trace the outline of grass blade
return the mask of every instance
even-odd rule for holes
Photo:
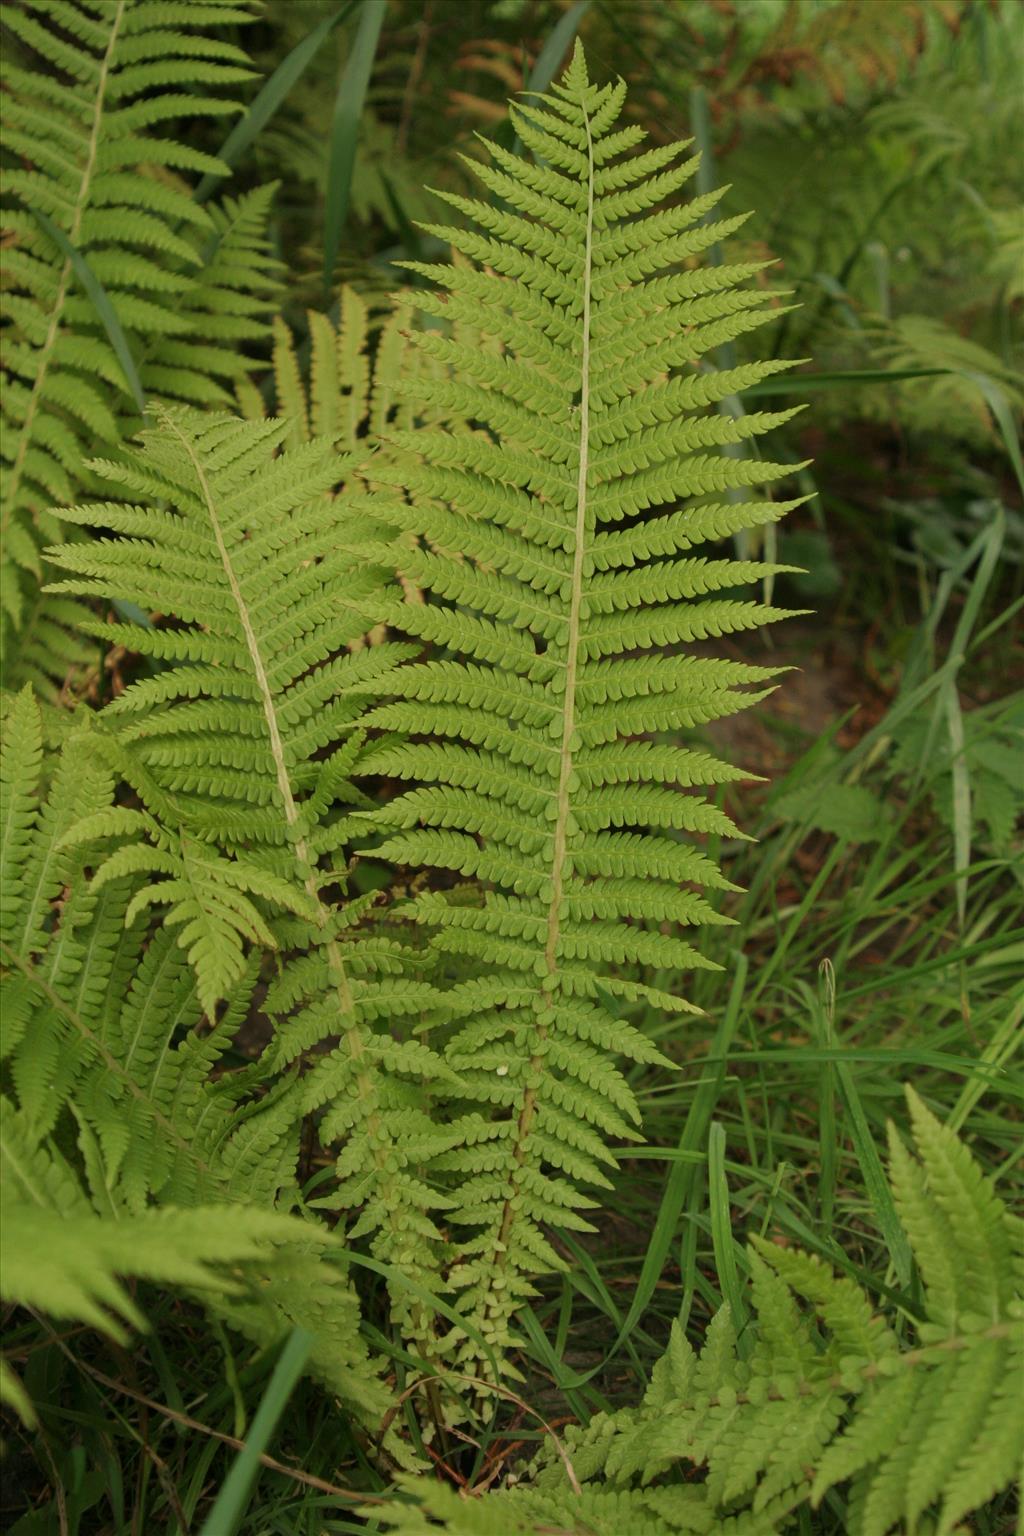
[[[733,1234],[727,1177],[725,1169],[725,1130],[720,1122],[716,1121],[711,1124],[708,1140],[709,1215],[716,1268],[723,1299],[729,1305],[737,1334],[741,1335],[747,1319],[747,1310],[736,1265],[736,1244]],[[739,1341],[741,1355],[745,1354],[742,1336]]]
[[[749,398],[774,395],[801,394],[806,390],[826,389],[851,385],[885,385],[905,380],[946,375],[955,370],[941,368],[919,369],[879,369],[845,370],[797,373],[766,379],[744,391],[744,398]]]
[[[232,130],[216,156],[230,168],[235,166],[269,120],[273,117],[333,29],[354,10],[355,0],[351,1],[322,20],[289,53],[263,85],[241,119]],[[196,203],[203,203],[228,172],[209,173],[202,178],[194,194]]]
[[[859,1166],[878,1227],[887,1247],[893,1271],[900,1286],[905,1290],[909,1288],[912,1266],[912,1258],[909,1244],[899,1219],[895,1205],[853,1076],[848,1065],[837,1061],[836,1076]]]
[[[202,1528],[201,1536],[235,1536],[249,1503],[260,1465],[259,1458],[265,1451],[278,1421],[303,1370],[313,1343],[313,1334],[297,1326],[292,1331],[279,1357],[252,1424],[249,1438],[233,1465]]]
[[[364,0],[351,52],[341,78],[335,104],[330,143],[325,221],[323,277],[325,289],[329,294],[349,205],[352,178],[358,145],[360,122],[386,8],[386,0]]]
[[[107,293],[90,268],[84,256],[73,245],[64,232],[41,209],[29,209],[40,226],[69,262],[94,308],[121,367],[127,387],[140,414],[145,415],[145,398],[136,366],[124,331]]]
[[[1024,493],[1024,461],[1012,411],[1003,390],[987,375],[969,370],[961,370],[962,376],[975,384],[982,394],[1000,429],[1006,451],[1014,470],[1020,488]]]
[[[627,1315],[610,1354],[615,1353],[636,1326],[653,1294],[671,1248],[681,1214],[700,1166],[691,1161],[680,1160],[673,1165],[668,1177],[635,1292]],[[724,1079],[728,1055],[736,1028],[746,979],[747,963],[745,956],[739,954],[726,1008],[712,1045],[707,1064],[679,1139],[678,1150],[683,1154],[697,1152],[703,1145],[708,1125],[719,1097]]]
[[[833,1227],[838,1156],[838,1130],[835,1103],[835,1073],[833,1060],[826,1059],[821,1062],[818,1078],[819,1165],[818,1170],[818,1192],[819,1214],[823,1229],[829,1230]],[[814,1017],[819,1041],[827,1051],[835,1047],[834,1024],[836,982],[831,960],[824,960],[819,968],[822,979],[823,998],[815,999]]]
[[[966,747],[962,714],[957,690],[954,681],[950,678],[943,690],[951,757],[952,796],[954,827],[954,865],[956,877],[956,901],[959,929],[962,937],[965,929],[968,886],[967,871],[971,861],[971,787],[966,755]]]

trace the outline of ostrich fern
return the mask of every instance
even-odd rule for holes
[[[452,1219],[461,1260],[449,1273],[473,1330],[501,1352],[514,1345],[513,1316],[539,1273],[561,1264],[547,1232],[586,1226],[584,1185],[606,1185],[611,1140],[635,1137],[639,1112],[617,1061],[663,1062],[660,1053],[609,1004],[643,998],[682,1016],[694,1011],[685,996],[651,987],[634,968],[682,971],[711,964],[680,930],[723,921],[698,889],[728,886],[713,862],[676,833],[736,833],[732,822],[704,797],[683,792],[741,776],[709,755],[662,738],[754,704],[778,669],[688,655],[679,647],[781,618],[783,611],[724,593],[781,569],[765,563],[690,555],[694,546],[773,521],[793,502],[735,500],[740,488],[769,484],[790,472],[788,466],[716,452],[785,423],[795,412],[719,415],[713,406],[784,364],[755,364],[722,372],[709,365],[715,348],[777,316],[770,293],[743,285],[764,265],[696,265],[698,257],[743,221],[707,222],[719,193],[659,209],[695,172],[679,144],[631,155],[643,133],[615,127],[625,88],[592,86],[579,48],[562,82],[541,103],[512,108],[516,130],[535,163],[489,145],[492,165],[472,167],[495,201],[448,200],[480,230],[430,228],[470,260],[449,267],[410,264],[445,290],[415,293],[416,305],[441,321],[478,327],[475,346],[436,327],[414,335],[415,347],[447,369],[449,377],[404,380],[405,395],[478,426],[471,432],[435,426],[391,431],[374,479],[396,491],[367,499],[367,512],[401,531],[393,556],[402,579],[427,595],[423,603],[392,602],[383,617],[442,652],[399,669],[384,681],[397,700],[369,714],[368,725],[414,738],[374,749],[375,770],[421,783],[370,818],[390,834],[380,853],[400,864],[459,872],[485,891],[478,902],[424,891],[414,909],[457,974],[443,1001],[456,1020],[446,1058],[461,1079],[462,1145],[436,1165],[458,1188]]]

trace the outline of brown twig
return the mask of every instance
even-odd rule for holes
[[[237,1451],[246,1450],[246,1442],[238,1437],[219,1431],[188,1415],[158,1402],[112,1378],[74,1355],[55,1340],[76,1366],[109,1389],[127,1397],[144,1407],[189,1429],[215,1439]],[[387,1499],[343,1488],[263,1453],[257,1453],[260,1464],[313,1489],[348,1501],[363,1504],[385,1504]]]

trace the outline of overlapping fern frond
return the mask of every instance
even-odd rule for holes
[[[39,603],[40,545],[58,536],[52,505],[74,499],[85,482],[83,460],[118,441],[126,424],[138,419],[139,393],[204,405],[227,397],[228,386],[251,367],[242,345],[264,330],[260,316],[276,283],[274,265],[261,244],[269,191],[208,211],[193,199],[187,178],[220,168],[220,162],[174,137],[167,126],[198,117],[215,120],[238,109],[225,93],[252,77],[245,53],[217,35],[218,28],[252,20],[251,6],[231,0],[31,0],[3,8],[5,147],[12,159],[3,171],[5,370],[0,514],[5,671],[9,687],[30,679],[48,690],[89,655],[73,637],[76,610]],[[114,336],[83,283],[81,264],[104,295],[132,355],[130,367],[119,357]]]
[[[215,1030],[203,1034],[195,980],[169,926],[151,933],[145,921],[127,920],[140,883],[130,872],[105,884],[88,880],[98,852],[76,831],[110,811],[113,777],[79,734],[70,737],[44,791],[40,709],[27,689],[18,697],[5,725],[2,771],[3,900],[0,946],[2,965],[3,1053],[19,1116],[37,1139],[48,1137],[72,1103],[90,1130],[104,1169],[95,1186],[113,1206],[138,1211],[151,1196],[183,1205],[215,1198],[237,1161],[228,1146],[236,1104],[228,1083],[201,1105],[213,1069],[245,1010],[256,976],[242,976]],[[250,1168],[255,1181],[247,1191],[239,1177],[236,1193],[257,1195],[266,1189]],[[280,1125],[265,1150],[285,1139]],[[220,1146],[215,1169],[211,1149]]]
[[[391,833],[381,852],[397,863],[458,872],[487,892],[478,902],[425,892],[415,909],[462,978],[444,1000],[458,1018],[447,1059],[466,1085],[466,1144],[441,1164],[457,1186],[460,1261],[450,1276],[475,1327],[500,1351],[512,1344],[511,1321],[537,1273],[560,1263],[545,1229],[586,1228],[584,1184],[605,1184],[612,1140],[635,1136],[639,1113],[618,1061],[663,1059],[606,1001],[644,997],[685,1016],[691,1004],[636,980],[635,966],[680,971],[709,964],[681,929],[722,921],[701,891],[728,885],[712,862],[681,834],[734,833],[731,821],[693,789],[740,777],[730,766],[661,738],[754,704],[777,669],[687,655],[681,646],[779,619],[783,613],[733,593],[778,567],[690,553],[700,545],[773,520],[794,503],[735,499],[741,488],[764,486],[788,474],[787,466],[718,452],[779,425],[794,413],[719,415],[713,405],[784,365],[756,364],[719,373],[710,363],[715,349],[778,313],[764,288],[746,286],[760,267],[694,263],[742,221],[707,222],[719,194],[661,207],[695,172],[680,144],[631,156],[643,133],[615,128],[625,88],[592,86],[579,49],[561,84],[541,102],[512,108],[516,131],[536,163],[490,145],[492,164],[475,168],[495,202],[448,198],[480,231],[431,228],[468,259],[455,266],[412,265],[445,291],[415,293],[426,315],[474,328],[475,344],[435,327],[414,335],[415,346],[450,376],[403,379],[404,395],[476,426],[392,431],[373,477],[398,492],[366,501],[367,512],[401,531],[393,557],[403,579],[428,595],[423,603],[392,603],[384,618],[441,650],[440,658],[403,667],[385,685],[399,698],[370,715],[370,724],[419,738],[374,751],[375,769],[419,784],[373,818]]]
[[[415,345],[413,332],[417,319],[410,304],[401,297],[382,315],[350,285],[341,287],[337,320],[313,310],[306,315],[307,340],[300,346],[287,322],[280,315],[273,320],[273,413],[289,421],[288,447],[322,436],[332,438],[345,453],[357,454],[351,485],[374,476],[376,456],[389,429],[412,429],[425,421],[444,420],[450,427],[468,425],[440,401],[435,402],[425,384],[451,384],[448,366]],[[242,380],[236,393],[243,416],[260,421],[268,415],[266,400],[251,380]],[[479,344],[479,329],[462,319],[454,319],[449,332],[462,346]],[[414,374],[422,381],[416,398],[402,385]]]
[[[435,1197],[414,1169],[451,1139],[418,1108],[416,1084],[452,1075],[424,1042],[401,1034],[401,1021],[430,1005],[431,990],[408,975],[411,952],[393,936],[356,932],[367,903],[337,904],[355,823],[350,808],[368,803],[350,784],[363,748],[361,721],[367,700],[414,647],[397,641],[352,650],[371,624],[385,573],[369,560],[344,502],[329,494],[345,474],[346,460],[323,438],[277,452],[290,427],[285,420],[246,423],[225,416],[163,411],[160,425],[119,463],[96,464],[93,469],[139,503],[97,503],[68,510],[70,523],[117,535],[53,548],[49,556],[66,574],[56,591],[129,601],[175,622],[143,628],[95,621],[93,630],[164,665],[133,684],[105,710],[98,749],[141,799],[146,810],[118,809],[86,823],[80,833],[121,839],[101,873],[103,883],[143,871],[159,877],[134,899],[169,904],[198,968],[200,996],[208,1008],[243,969],[245,940],[284,955],[263,1006],[278,1023],[270,1065],[283,1074],[322,1041],[332,1043],[280,1105],[291,1126],[321,1109],[324,1141],[344,1140],[336,1204],[363,1210],[358,1231],[376,1231],[380,1255],[426,1281],[439,1235],[427,1212]],[[291,910],[287,923],[268,921],[276,907]]]
[[[388,1401],[359,1336],[359,1305],[345,1271],[334,1262],[329,1234],[310,1219],[301,1225],[273,1212],[293,1199],[299,1143],[296,1113],[258,1066],[241,1075],[223,1071],[223,1057],[250,1006],[257,972],[252,964],[236,982],[214,1028],[206,1027],[194,977],[169,926],[149,927],[138,875],[127,869],[106,882],[88,880],[98,852],[82,831],[111,813],[112,776],[80,733],[72,734],[51,775],[44,760],[40,708],[26,688],[9,710],[0,762],[0,848],[3,901],[0,913],[0,1059],[12,1098],[2,1104],[4,1210],[3,1297],[120,1333],[116,1316],[137,1324],[140,1317],[115,1277],[137,1276],[202,1290],[207,1304],[261,1345],[271,1345],[294,1323],[315,1332],[312,1367],[363,1423],[376,1425]],[[211,1267],[249,1262],[249,1288],[223,1285]],[[15,1405],[28,1413],[24,1392],[8,1379],[4,1383]]]

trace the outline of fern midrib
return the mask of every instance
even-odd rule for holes
[[[574,767],[572,741],[575,728],[576,689],[588,503],[590,384],[590,339],[595,178],[593,143],[589,113],[584,103],[583,114],[587,138],[588,194],[584,253],[577,496],[558,789],[551,869],[552,891],[548,909],[544,957],[548,978],[558,975],[557,947],[560,931],[569,817],[572,809],[569,785]],[[537,1102],[536,1090],[526,1085],[512,1153],[516,1169],[523,1167]],[[505,1200],[499,1231],[499,1252],[503,1261],[509,1250],[507,1239],[516,1216],[513,1201],[518,1194],[518,1183],[512,1175],[513,1195]],[[527,1075],[532,1076],[545,1065],[543,1055],[535,1052],[530,1059]],[[554,992],[540,992],[536,1007],[540,1013],[553,1001]],[[539,1040],[543,1045],[548,1035],[548,1026],[538,1023]]]
[[[73,268],[70,258],[65,258],[46,334],[40,353],[37,372],[13,464],[7,499],[0,515],[0,530],[7,531],[16,503],[36,415],[62,319]],[[97,153],[107,85],[120,30],[128,0],[118,0],[108,43],[99,72],[94,110],[88,148],[68,236],[72,246],[77,241],[89,195]]]
[[[266,722],[278,790],[289,829],[298,825],[300,815],[290,780],[275,703],[256,633],[224,536],[207,476],[189,438],[180,429],[171,414],[164,412],[163,420],[181,443],[197,478],[214,538],[249,653]],[[324,950],[344,1027],[343,1039],[354,1063],[360,1063],[366,1057],[362,1034],[356,1022],[353,994],[339,943],[333,938],[328,940]],[[376,1088],[369,1072],[357,1068],[356,1081],[360,1096],[367,1109],[366,1123],[376,1168],[385,1173],[388,1155],[381,1145],[381,1126]],[[322,901],[306,839],[300,835],[294,839],[296,862],[311,869],[303,884],[315,907],[317,927],[325,931],[330,917]]]

